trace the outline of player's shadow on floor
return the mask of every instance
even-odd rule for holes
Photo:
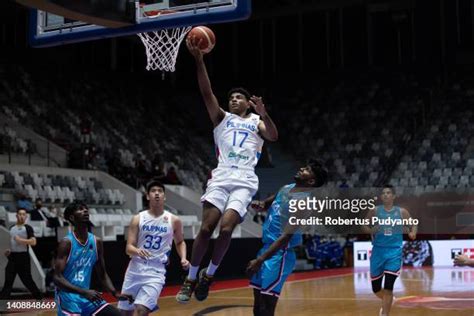
[[[202,316],[210,314],[215,312],[220,311],[231,308],[244,307],[254,308],[253,307],[253,305],[222,305],[218,306],[214,306],[206,308],[193,314],[192,316]]]

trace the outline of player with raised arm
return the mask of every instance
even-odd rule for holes
[[[149,208],[134,216],[129,227],[126,252],[131,258],[129,265],[126,272],[121,292],[134,297],[134,302],[120,301],[118,305],[123,315],[146,315],[158,309],[157,302],[165,282],[166,268],[174,239],[177,252],[181,259],[181,264],[184,269],[188,269],[189,263],[186,259],[186,246],[183,235],[183,226],[179,217],[164,209],[165,195],[165,187],[159,180],[153,179],[146,185],[147,197]]]
[[[262,240],[264,245],[255,259],[249,262],[247,272],[251,277],[250,286],[254,288],[254,306],[253,310],[254,316],[273,316],[284,283],[293,270],[296,263],[295,247],[302,245],[302,236],[297,225],[289,225],[290,212],[289,208],[290,200],[302,200],[309,197],[317,187],[321,187],[327,182],[328,172],[321,162],[317,160],[312,160],[304,167],[300,169],[294,177],[295,183],[287,185],[280,189],[277,194],[270,197],[264,201],[256,201],[252,203],[263,208],[270,206],[267,217],[263,225]],[[309,215],[310,210],[299,210],[298,216],[305,217]]]
[[[198,82],[201,94],[214,127],[214,139],[218,161],[218,167],[212,171],[212,178],[208,181],[206,192],[202,197],[203,207],[202,223],[198,234],[194,241],[191,259],[191,264],[188,275],[176,298],[180,303],[187,303],[191,298],[193,291],[197,300],[201,301],[207,298],[210,284],[217,269],[229,246],[233,230],[243,219],[247,211],[247,207],[258,189],[258,178],[255,173],[254,169],[261,154],[264,138],[270,141],[276,141],[278,137],[277,128],[268,114],[261,97],[251,96],[244,88],[235,88],[230,90],[228,94],[228,102],[229,112],[225,111],[220,107],[217,99],[213,92],[204,61],[202,52],[199,48],[199,41],[191,37],[188,42],[188,47],[196,62]],[[209,266],[198,274],[199,266],[208,246],[209,241],[220,220],[220,229]],[[251,108],[258,114],[250,113]]]
[[[65,209],[64,214],[64,218],[72,224],[73,228],[59,244],[54,269],[54,282],[57,286],[56,295],[56,301],[58,309],[57,315],[96,315],[100,316],[111,315],[120,315],[120,311],[105,301],[102,297],[102,293],[90,288],[92,272],[95,268],[101,285],[116,298],[120,300],[132,300],[132,296],[118,294],[113,285],[105,269],[105,264],[103,256],[103,244],[101,240],[88,231],[90,223],[89,220],[89,214],[87,205],[80,202],[75,202],[68,205]]]

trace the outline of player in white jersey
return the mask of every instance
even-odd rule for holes
[[[184,241],[182,223],[178,216],[164,210],[165,189],[162,183],[156,180],[151,180],[146,186],[149,209],[141,212],[134,216],[129,227],[126,252],[131,258],[124,279],[121,293],[131,295],[134,299],[133,305],[127,301],[120,301],[118,305],[123,315],[132,315],[135,310],[135,315],[146,315],[158,309],[157,301],[159,297],[165,281],[166,268],[174,239],[177,252],[181,259],[181,264],[184,269],[188,269],[189,263],[186,259],[186,245]]]
[[[251,96],[244,88],[233,88],[228,95],[228,102],[229,112],[222,110],[212,90],[211,85],[203,58],[203,53],[198,49],[199,42],[195,39],[190,39],[189,50],[196,60],[198,84],[208,112],[214,127],[214,138],[218,160],[218,167],[212,171],[212,177],[208,182],[206,192],[202,197],[203,209],[201,228],[193,244],[191,263],[188,276],[176,298],[180,303],[188,303],[194,290],[196,300],[202,301],[207,298],[210,285],[214,274],[229,246],[233,230],[244,218],[247,208],[258,188],[258,178],[254,171],[262,150],[264,139],[275,142],[278,138],[278,132],[276,127],[267,112],[261,97]],[[201,261],[207,249],[209,241],[220,220],[220,229],[209,266],[197,275]],[[252,108],[257,114],[249,113]]]

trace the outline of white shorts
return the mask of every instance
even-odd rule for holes
[[[207,201],[217,207],[223,214],[226,210],[231,209],[236,210],[242,219],[243,219],[247,212],[247,208],[258,189],[258,179],[253,170],[244,170],[229,168],[215,168],[212,173],[212,177],[208,182],[206,191],[201,198],[201,202]]]
[[[143,305],[151,311],[155,311],[159,308],[157,302],[165,282],[165,273],[166,271],[162,265],[157,269],[151,270],[146,268],[137,268],[133,262],[130,263],[125,275],[121,293],[131,295],[134,299],[134,303],[131,304],[127,301],[118,301],[118,308],[122,310],[130,311],[135,309],[135,305]],[[163,272],[158,273],[156,271],[158,270]]]

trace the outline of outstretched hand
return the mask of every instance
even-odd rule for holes
[[[201,39],[199,39],[194,36],[190,36],[186,38],[186,43],[187,47],[191,54],[192,55],[197,59],[201,59],[203,56],[203,54],[199,47],[202,41],[202,37]]]
[[[266,114],[266,109],[261,97],[258,97],[254,95],[252,96],[251,97],[249,103],[251,107],[255,110],[255,112],[261,116],[267,115]]]

